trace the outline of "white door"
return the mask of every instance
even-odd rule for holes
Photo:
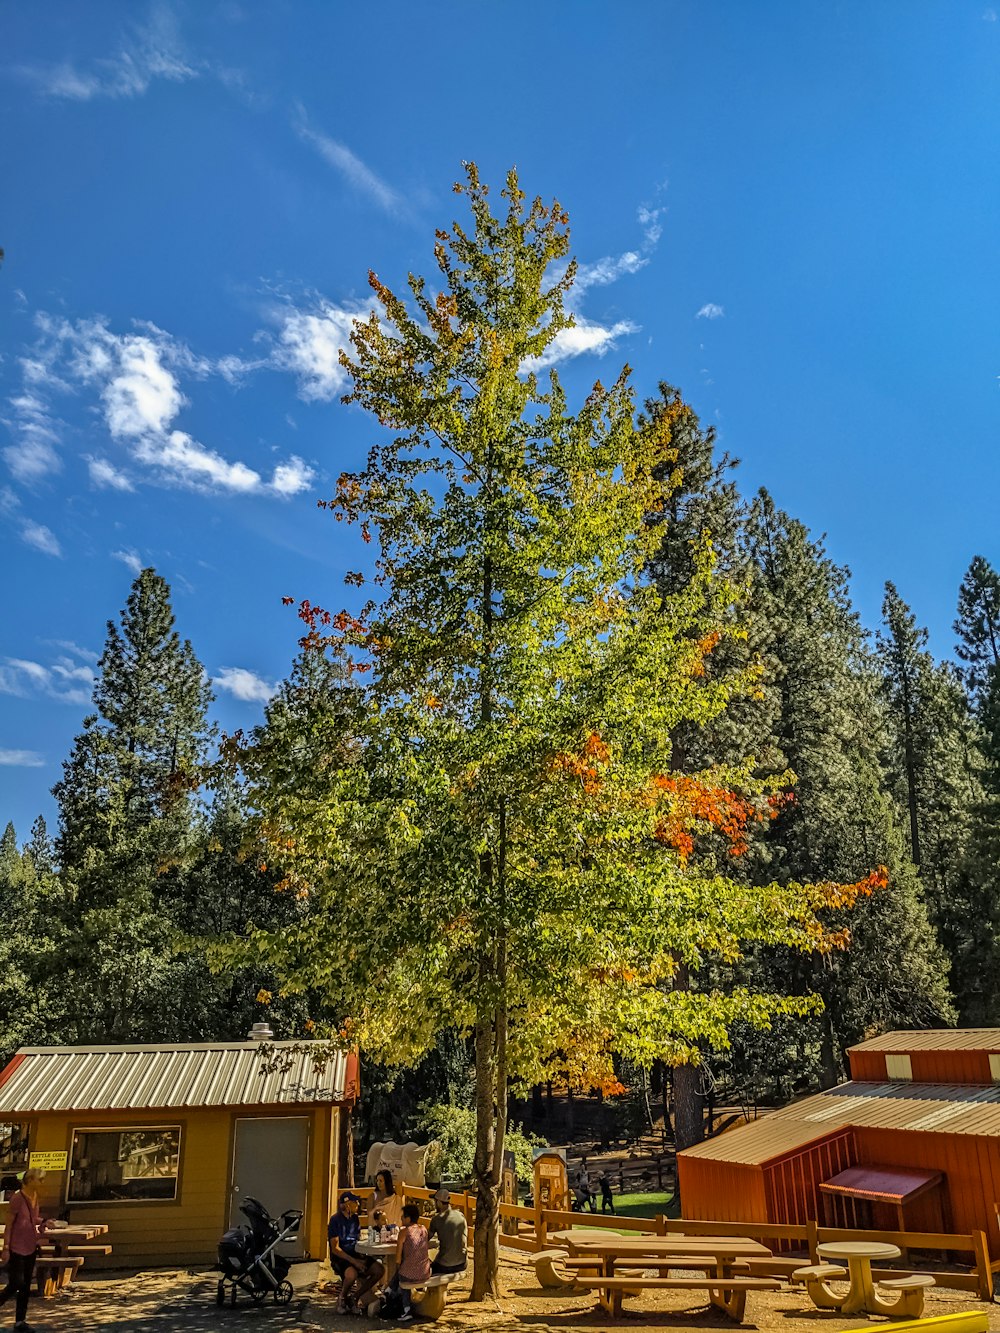
[[[307,1182],[309,1139],[309,1120],[305,1117],[271,1118],[238,1118],[236,1127],[231,1196],[230,1226],[240,1225],[246,1220],[238,1210],[246,1196],[256,1198],[276,1220],[285,1210],[296,1209],[305,1211]],[[283,1246],[281,1252],[288,1256],[302,1254],[301,1241],[293,1245]]]

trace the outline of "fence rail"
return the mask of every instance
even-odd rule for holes
[[[772,1244],[772,1249],[799,1250],[815,1264],[818,1243],[852,1240],[888,1242],[906,1250],[939,1251],[947,1262],[954,1253],[969,1253],[973,1260],[968,1271],[945,1268],[933,1272],[937,1285],[976,1293],[984,1300],[993,1300],[994,1274],[1000,1270],[1000,1259],[991,1261],[986,1234],[982,1231],[959,1234],[936,1232],[893,1232],[819,1226],[814,1220],[801,1224],[720,1221],[699,1219],[671,1219],[662,1214],[646,1218],[585,1213],[501,1203],[499,1210],[503,1228],[501,1245],[532,1253],[548,1248],[550,1234],[566,1228],[586,1228],[664,1236],[743,1236]],[[451,1202],[464,1214],[470,1227],[475,1223],[476,1196],[468,1191],[451,1191]],[[435,1191],[403,1183],[398,1190],[407,1201],[423,1202],[431,1199]],[[369,1219],[372,1189],[358,1187],[365,1222]],[[898,1276],[898,1270],[872,1269],[877,1280]],[[775,1258],[776,1275],[787,1275],[788,1261]],[[767,1260],[754,1260],[756,1270],[766,1272]]]

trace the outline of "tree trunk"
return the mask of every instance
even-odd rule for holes
[[[704,1137],[704,1099],[700,1067],[688,1063],[673,1068],[674,1099],[674,1127],[676,1152],[701,1142]]]
[[[340,1127],[338,1161],[338,1190],[354,1187],[354,1150],[353,1109],[348,1105],[340,1110]]]
[[[489,1296],[498,1297],[501,1293],[499,1279],[500,1194],[507,1109],[506,1076],[506,1015],[498,1011],[491,1018],[481,1019],[475,1032],[476,1147],[474,1163],[476,1198],[474,1237],[474,1270],[471,1301],[480,1301]]]

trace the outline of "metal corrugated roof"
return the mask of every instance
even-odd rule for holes
[[[1000,1028],[971,1028],[967,1029],[938,1029],[911,1031],[891,1031],[857,1044],[849,1049],[853,1051],[883,1053],[929,1051],[945,1051],[967,1050],[989,1052],[1000,1052]]]
[[[139,1045],[21,1048],[0,1074],[0,1114],[28,1114],[49,1111],[129,1110],[317,1104],[334,1104],[346,1100],[347,1056],[338,1052],[323,1066],[304,1043],[277,1041],[263,1046],[257,1042],[227,1044]]]
[[[943,1129],[952,1134],[1000,1137],[1000,1087],[950,1084],[918,1084],[906,1082],[865,1083],[853,1082],[816,1094],[684,1151],[684,1155],[748,1165],[762,1165],[836,1133],[856,1127],[932,1132]]]

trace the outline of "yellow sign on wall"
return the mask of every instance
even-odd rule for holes
[[[29,1153],[29,1167],[35,1169],[46,1171],[63,1171],[67,1169],[67,1159],[68,1155],[66,1151],[35,1151]]]

